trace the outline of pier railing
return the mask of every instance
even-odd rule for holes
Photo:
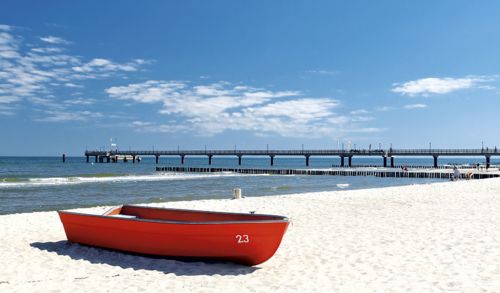
[[[500,155],[500,151],[496,148],[485,148],[483,149],[389,149],[373,150],[361,149],[339,150],[334,149],[328,150],[313,150],[309,149],[305,150],[218,150],[115,150],[108,151],[102,150],[88,150],[84,152],[86,156],[126,155],[135,156],[133,155],[152,156],[179,155],[225,155],[229,156],[248,155],[260,155],[265,156],[269,155],[282,156],[331,156],[335,155],[342,156],[429,156],[443,156],[447,155],[454,156],[472,156],[495,155]]]

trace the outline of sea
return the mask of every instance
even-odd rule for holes
[[[233,188],[241,188],[243,196],[249,197],[324,191],[374,188],[431,183],[441,179],[391,178],[337,176],[262,175],[237,174],[228,172],[204,174],[194,173],[172,173],[155,171],[157,166],[181,166],[179,157],[161,157],[159,165],[155,164],[154,157],[143,157],[140,163],[125,162],[111,163],[86,163],[85,157],[67,157],[65,164],[60,157],[0,157],[0,214],[6,214],[56,210],[109,205],[132,204],[207,199],[232,198]],[[292,157],[276,157],[273,168],[306,168],[304,158]],[[326,157],[312,157],[308,168],[319,169],[329,168],[340,163],[338,158]],[[243,157],[242,168],[270,168],[269,157]],[[432,165],[432,158],[396,158],[396,165]],[[236,157],[213,157],[212,167],[238,167]],[[482,163],[480,158],[443,158],[438,163],[443,164],[467,164]],[[208,165],[207,157],[186,157],[184,166],[202,167]],[[382,158],[353,158],[353,165],[382,165]]]

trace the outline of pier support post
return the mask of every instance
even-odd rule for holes
[[[489,169],[490,168],[490,164],[491,160],[490,159],[491,157],[490,156],[486,156],[486,169]]]
[[[156,164],[159,164],[159,157],[161,156],[157,155],[156,154],[155,159]]]
[[[123,158],[123,162],[125,163],[129,162],[128,161],[127,155],[124,155]]]
[[[385,156],[383,156],[383,167],[387,167],[387,157]]]
[[[270,165],[273,166],[274,164],[274,155],[270,155]]]
[[[310,155],[307,155],[305,156],[306,160],[306,166],[309,166],[309,163]]]
[[[107,163],[110,163],[111,158],[112,157],[108,156],[106,158]]]
[[[95,159],[95,163],[98,163],[98,156],[96,154]]]
[[[89,156],[87,154],[86,159],[86,163],[89,163]]]
[[[208,157],[208,164],[211,165],[212,163],[212,159],[213,155],[207,155]]]
[[[343,167],[344,167],[344,159],[345,157],[344,156],[340,156],[340,166]]]
[[[132,160],[135,165],[136,160],[136,156],[134,155],[133,154],[132,159]]]
[[[434,156],[433,157],[433,167],[436,168],[438,167],[438,156],[436,155]]]
[[[65,163],[66,161],[66,155],[64,154],[62,154],[62,162]]]
[[[242,163],[242,156],[240,155],[238,155],[238,165],[241,165]]]
[[[185,159],[185,155],[181,155],[181,164],[184,164]]]
[[[349,156],[348,159],[348,167],[352,167],[352,156]]]
[[[391,168],[394,168],[395,166],[394,159],[395,158],[391,156],[390,159],[390,164]]]

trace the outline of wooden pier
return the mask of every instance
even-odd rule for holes
[[[156,171],[161,172],[192,173],[214,173],[229,172],[245,174],[259,174],[282,175],[313,175],[348,176],[369,176],[382,177],[405,178],[420,178],[443,179],[449,180],[454,176],[452,172],[437,170],[411,170],[407,171],[393,170],[339,169],[274,169],[240,168],[225,168],[203,167],[186,167],[169,166],[165,167],[156,167]],[[472,176],[468,177],[466,173],[460,173],[460,179],[479,179],[500,177],[500,173],[496,172],[472,172]]]
[[[353,157],[370,157],[377,156],[382,158],[382,162],[381,166],[395,168],[395,158],[408,156],[412,157],[419,156],[429,156],[433,158],[433,167],[438,168],[438,158],[441,156],[466,157],[483,157],[485,160],[485,168],[491,167],[491,156],[500,156],[500,151],[496,148],[470,149],[393,149],[377,150],[367,149],[335,150],[188,150],[166,151],[120,151],[116,150],[110,151],[93,151],[89,150],[85,151],[86,161],[90,163],[90,157],[95,157],[95,162],[105,163],[116,162],[118,157],[130,157],[133,164],[141,156],[154,156],[156,160],[157,165],[160,161],[160,156],[179,156],[181,164],[184,164],[186,156],[207,156],[209,165],[211,165],[213,156],[235,156],[238,160],[238,165],[242,165],[242,158],[245,156],[266,156],[270,158],[270,165],[274,166],[274,158],[277,156],[301,156],[305,158],[305,165],[309,166],[311,156],[327,156],[340,158],[340,167],[353,167]],[[126,162],[129,160],[125,159],[122,161]]]

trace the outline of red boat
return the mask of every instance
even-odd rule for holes
[[[289,223],[287,217],[271,215],[215,212],[147,207],[130,205],[124,205],[112,209],[102,215],[96,215],[64,211],[58,211],[69,241],[86,245],[136,253],[172,257],[188,257],[217,259],[231,261],[253,266],[264,262],[273,256],[278,248]]]

